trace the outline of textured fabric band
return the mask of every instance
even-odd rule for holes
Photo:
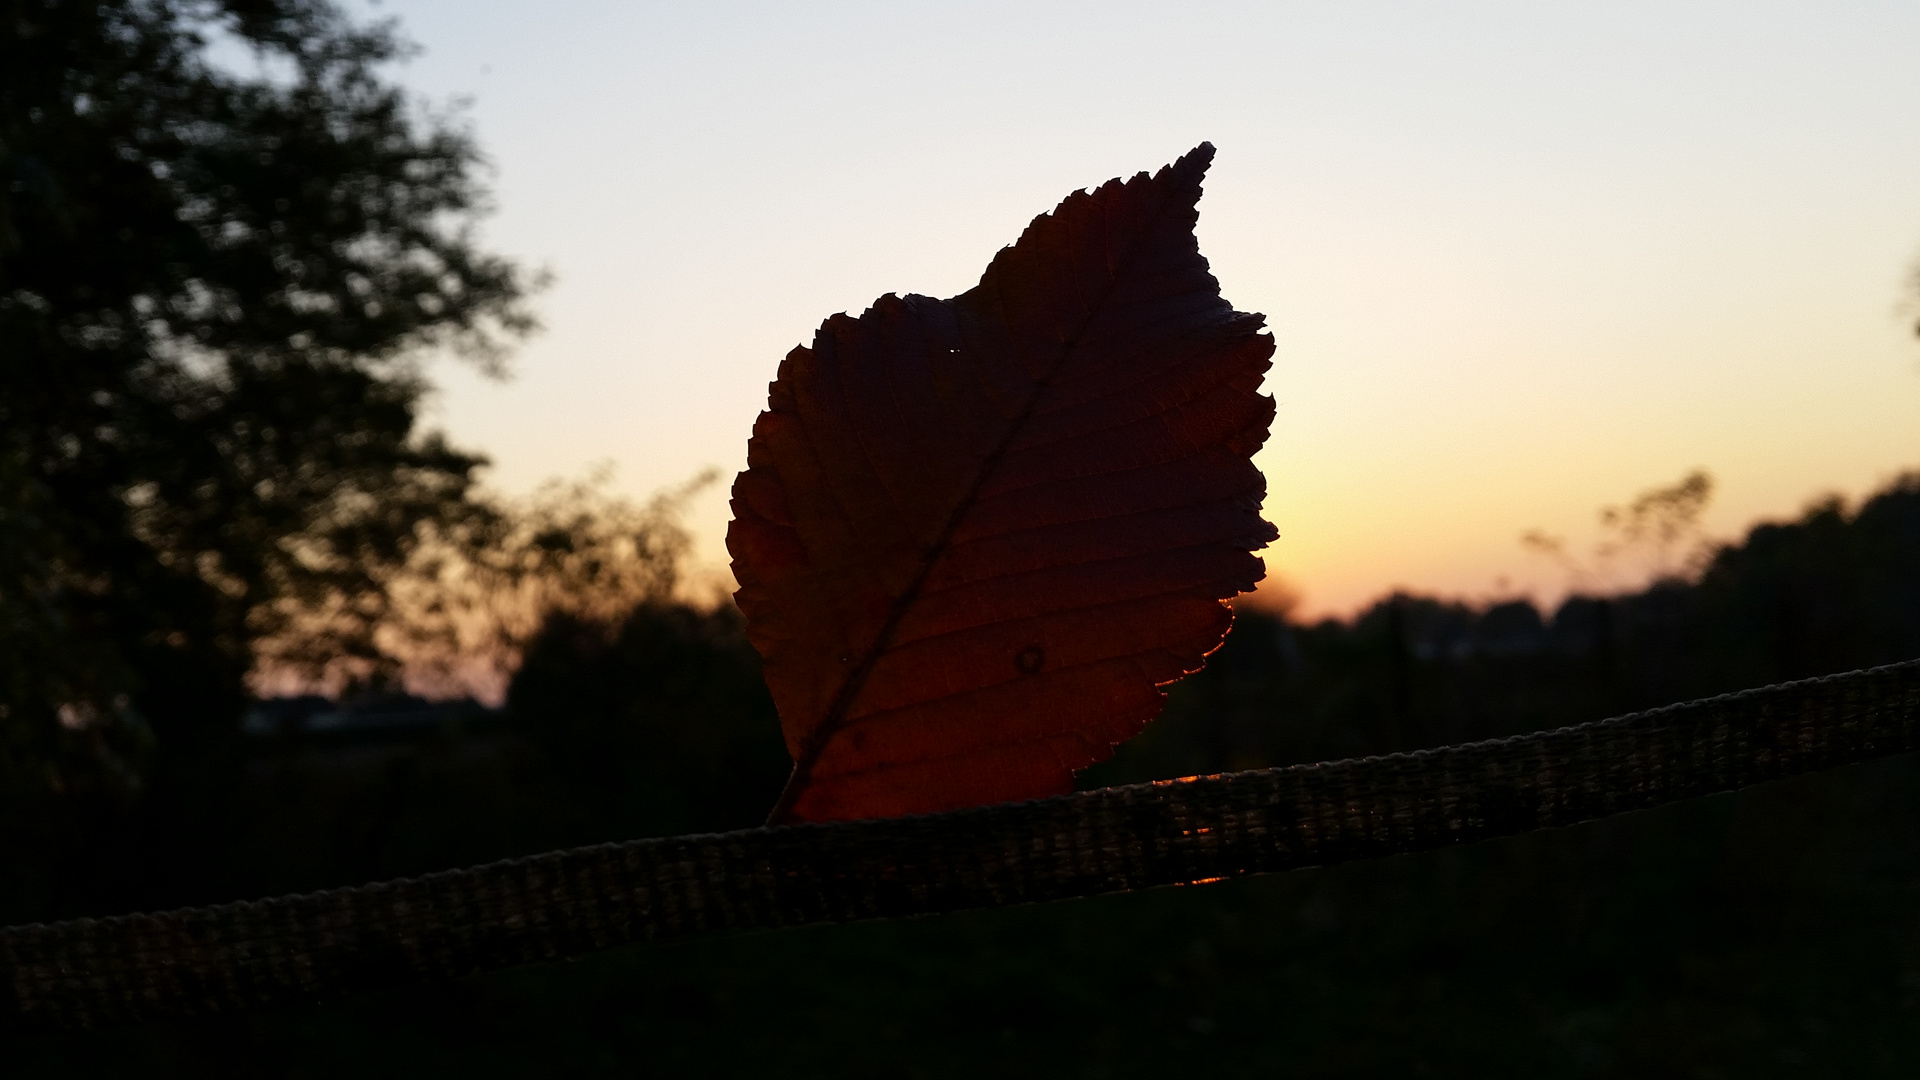
[[[319,1000],[365,989],[441,980],[625,945],[720,931],[890,917],[1060,899],[1285,870],[1429,849],[1572,824],[1920,748],[1920,660],[1768,687],[1552,731],[1411,753],[1112,788],[940,815],[643,840],[560,851],[408,879],[218,906],[0,930],[0,1025],[18,1029],[78,1028],[237,1010],[264,1003]]]

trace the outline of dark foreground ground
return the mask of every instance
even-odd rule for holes
[[[1112,1077],[1176,1075],[1627,1077],[1913,1076],[1920,1070],[1920,761],[1911,756],[1588,826],[1444,852],[1254,879],[1044,906],[710,939],[310,1007],[122,1031],[19,1040],[5,1049],[8,1076],[527,1076]]]

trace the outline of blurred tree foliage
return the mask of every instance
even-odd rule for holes
[[[334,616],[326,649],[384,662],[373,636],[389,602],[383,583],[428,536],[485,538],[497,512],[469,496],[480,459],[419,430],[422,350],[437,346],[497,368],[504,346],[535,325],[523,302],[537,281],[476,244],[470,229],[485,206],[476,146],[456,122],[426,112],[380,73],[405,50],[388,25],[355,25],[329,0],[8,0],[0,6],[0,567],[0,776],[9,846],[29,841],[106,860],[98,830],[129,829],[128,818],[85,820],[111,800],[143,799],[141,819],[175,824],[211,812],[257,646],[317,607]],[[122,846],[191,873],[175,846],[151,846],[152,828]]]
[[[679,520],[686,501],[715,479],[711,470],[639,504],[607,491],[609,468],[577,481],[552,480],[524,499],[469,492],[461,513],[417,522],[404,557],[365,568],[368,587],[307,595],[293,591],[270,600],[271,614],[254,621],[272,629],[254,642],[258,680],[340,693],[356,687],[391,686],[403,675],[406,685],[443,698],[474,694],[498,701],[527,649],[552,618],[564,616],[601,629],[616,626],[640,605],[668,603],[677,593],[691,538]]]

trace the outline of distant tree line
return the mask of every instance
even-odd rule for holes
[[[1219,771],[1396,751],[1539,730],[1766,684],[1920,657],[1920,473],[1905,475],[1851,510],[1837,498],[1819,501],[1793,521],[1755,525],[1741,541],[1707,549],[1693,573],[1660,577],[1643,589],[1615,594],[1574,594],[1548,614],[1524,599],[1481,607],[1403,593],[1385,597],[1351,620],[1304,624],[1246,611],[1205,672],[1174,687],[1166,714],[1112,763],[1088,771],[1091,783]]]

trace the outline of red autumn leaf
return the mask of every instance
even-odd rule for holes
[[[1205,143],[1169,167],[1070,196],[995,257],[976,287],[950,300],[887,294],[857,319],[837,314],[784,360],[749,444],[749,466],[734,482],[728,543],[750,638],[758,649],[796,767],[771,823],[895,816],[1067,793],[1075,770],[1107,757],[1160,711],[1165,685],[1200,668],[1232,623],[1225,599],[1252,588],[1265,572],[1256,551],[1278,535],[1259,513],[1266,484],[1249,459],[1266,439],[1274,402],[1257,391],[1274,347],[1261,315],[1235,312],[1223,299],[1193,236],[1201,182],[1214,150]]]

